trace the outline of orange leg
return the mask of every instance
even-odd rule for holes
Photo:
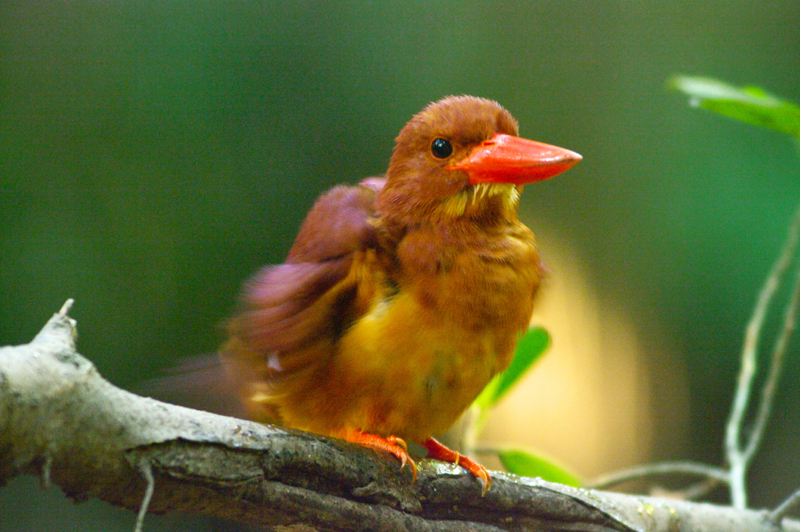
[[[348,441],[388,452],[400,460],[402,469],[406,464],[410,465],[412,472],[412,483],[417,479],[417,468],[415,463],[408,453],[406,442],[401,438],[394,436],[389,436],[386,438],[373,434],[357,431],[347,436]]]
[[[457,452],[450,449],[433,438],[429,438],[422,444],[428,451],[428,457],[439,460],[456,464],[466,469],[482,482],[482,495],[486,493],[491,486],[491,478],[486,468],[467,457]]]

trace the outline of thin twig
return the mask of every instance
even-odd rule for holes
[[[706,496],[707,495],[723,483],[719,479],[713,478],[709,478],[688,487],[678,492],[672,492],[683,500],[696,500]]]
[[[783,518],[787,517],[790,512],[800,505],[800,490],[796,491],[776,508],[768,514],[768,518],[777,525],[779,525]]]
[[[51,474],[53,459],[51,454],[48,451],[45,455],[44,460],[42,467],[41,474],[41,485],[42,489],[49,489],[51,485]]]
[[[148,508],[154,492],[155,482],[150,463],[144,458],[142,458],[139,463],[139,468],[147,483],[146,489],[141,504],[137,517],[134,532],[142,532],[144,519],[147,513]]]
[[[748,409],[756,367],[760,336],[767,315],[767,311],[784,275],[791,264],[800,234],[800,207],[796,212],[781,253],[774,265],[758,297],[751,319],[746,328],[745,339],[741,356],[741,367],[732,408],[726,429],[725,446],[726,457],[730,466],[730,486],[732,505],[736,508],[746,508],[746,489],[744,481],[748,458],[741,448],[741,435],[744,419]]]
[[[666,462],[643,465],[621,470],[598,477],[591,482],[587,484],[586,488],[603,489],[631,481],[659,475],[678,474],[693,475],[715,480],[724,484],[729,484],[728,472],[721,468],[694,462],[680,461],[678,462]]]
[[[744,461],[749,462],[757,450],[765,431],[766,424],[769,418],[780,378],[787,348],[795,327],[797,311],[800,304],[800,268],[798,268],[792,293],[790,300],[785,309],[783,325],[776,340],[773,350],[769,372],[763,387],[761,400],[751,434],[743,455]]]

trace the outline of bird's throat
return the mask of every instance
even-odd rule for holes
[[[497,183],[480,183],[467,186],[458,193],[445,199],[441,207],[441,214],[449,218],[472,217],[481,217],[494,210],[505,212],[515,209],[519,200],[520,192],[517,186],[511,184]]]

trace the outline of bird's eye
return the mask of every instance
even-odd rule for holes
[[[431,152],[434,157],[438,159],[445,159],[449,157],[453,152],[453,148],[451,143],[447,139],[441,138],[435,138],[431,144]]]

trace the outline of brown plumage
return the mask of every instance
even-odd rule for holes
[[[518,220],[516,208],[522,184],[555,176],[580,160],[579,154],[517,138],[517,123],[506,110],[489,100],[464,96],[447,98],[430,105],[412,119],[399,134],[385,179],[370,177],[357,186],[337,186],[319,198],[305,220],[284,264],[265,268],[245,286],[241,310],[228,324],[230,338],[221,350],[222,361],[234,379],[245,404],[255,418],[386,449],[406,463],[405,439],[422,443],[432,456],[463,464],[489,487],[490,478],[483,467],[443,447],[431,437],[446,430],[496,374],[508,366],[520,334],[527,329],[542,271],[532,232]]]

